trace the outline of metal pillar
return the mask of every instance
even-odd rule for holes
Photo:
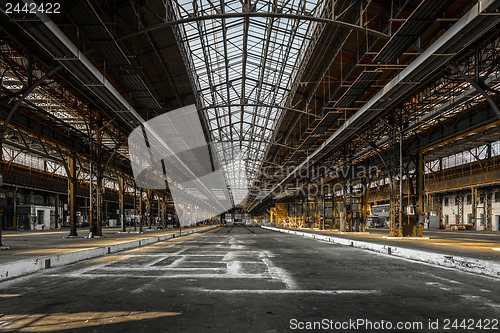
[[[121,227],[121,231],[124,232],[126,231],[125,225],[124,210],[124,196],[125,188],[124,177],[120,174],[118,174],[119,195],[119,218]]]
[[[305,200],[303,196],[298,199],[302,202],[300,202],[300,227],[303,228],[306,226],[306,211]]]
[[[143,202],[143,189],[141,187],[140,191],[140,194],[138,200],[137,205],[139,217],[139,232],[142,233],[143,231],[142,227],[144,215]],[[136,219],[137,221],[137,218]]]
[[[440,229],[444,229],[445,228],[443,218],[443,196],[442,196],[438,194],[433,198],[434,200],[433,201],[435,204],[436,214],[438,217],[439,223],[439,227]]]
[[[346,208],[346,223],[347,227],[348,225],[348,230],[346,231],[352,232],[354,231],[353,224],[354,216],[355,218],[354,211],[354,205],[353,194],[352,196],[353,189],[352,185],[349,185],[349,198],[348,202],[349,206],[349,209]]]
[[[335,202],[336,194],[334,190],[332,193],[332,229],[337,228],[338,228],[337,223],[337,217],[336,200]]]
[[[461,224],[463,220],[463,200],[461,196],[459,194],[455,199],[457,207],[458,214],[457,215],[456,222],[457,224]]]
[[[323,230],[325,229],[326,211],[326,203],[324,189],[322,191],[322,220],[321,227],[320,225],[321,230]]]
[[[419,152],[418,156],[417,165],[417,184],[416,189],[417,187],[418,209],[418,219],[417,228],[416,232],[419,237],[423,236],[423,225],[425,217],[425,183],[424,185],[425,179],[425,163],[424,156],[423,152]]]
[[[148,225],[148,229],[152,229],[151,228],[152,220],[151,222],[152,216],[152,203],[154,196],[154,194],[152,190],[147,190],[146,193],[146,213],[145,213],[147,225]]]
[[[100,131],[104,127],[101,120],[95,120],[91,122],[90,126],[93,130],[90,135],[90,179],[89,183],[90,193],[89,220],[90,227],[89,228],[89,237],[92,238],[95,236],[102,236],[103,204],[103,167],[101,158],[102,138]],[[95,135],[96,144],[95,145],[91,142]],[[94,175],[96,179],[94,184]]]
[[[396,130],[394,126],[391,126],[391,130],[389,140],[389,146],[392,151],[390,155],[390,168],[388,171],[390,189],[389,212],[389,232],[390,236],[398,236],[397,223],[396,213],[397,211],[396,186],[396,152],[395,142]]]
[[[479,199],[478,195],[478,191],[476,187],[472,187],[471,190],[472,216],[472,220],[471,222],[475,224],[473,225],[477,228],[478,219],[477,208]]]
[[[338,229],[342,232],[346,232],[346,217],[347,209],[346,211],[347,201],[347,184],[345,179],[344,178],[342,189],[342,207],[341,211],[339,208],[340,228]]]
[[[167,210],[167,205],[168,197],[166,194],[163,196],[162,205],[162,213],[161,217],[162,221],[162,228],[166,229],[167,227],[167,217],[168,219]]]
[[[139,211],[137,193],[137,189],[135,183],[134,186],[134,212],[133,216],[134,216],[133,220],[134,224],[134,231],[136,231],[137,227],[137,220],[139,215]]]
[[[56,193],[55,196],[55,226],[56,230],[58,228],[59,210],[59,205],[60,207],[59,200],[59,193]]]
[[[314,205],[313,214],[313,228],[320,227],[319,215],[320,216],[319,212],[318,195],[316,194],[312,203],[313,207]],[[318,221],[318,226],[316,226],[316,224]]]
[[[371,187],[371,183],[369,179],[365,178],[361,181],[363,181],[364,191],[362,197],[361,206],[362,204],[361,219],[362,217],[361,231],[364,232],[366,231],[366,227],[369,208],[369,195]]]
[[[96,230],[94,214],[94,208],[96,204],[95,199],[96,198],[94,180],[94,172],[93,151],[92,142],[90,142],[90,154],[89,169],[90,167],[89,174],[89,238],[93,238],[96,234]]]
[[[77,187],[76,164],[76,154],[71,154],[68,158],[67,169],[69,189],[68,199],[70,215],[70,232],[69,236],[75,237],[78,236],[76,226],[77,219],[76,214],[76,191]]]
[[[14,230],[17,230],[17,194],[18,186],[14,186],[13,195],[13,226]]]
[[[492,192],[489,190],[487,190],[484,197],[485,198],[484,202],[485,210],[485,221],[484,230],[492,230],[493,225],[492,222],[493,215],[492,214]]]
[[[97,179],[95,195],[96,195],[95,202],[96,211],[95,231],[95,236],[102,236],[102,232],[103,210],[103,179],[102,168],[98,163],[97,168]]]
[[[403,134],[402,130],[400,130],[399,135],[399,206],[398,213],[399,211],[398,231],[398,235],[399,237],[403,236],[403,204],[402,206],[403,200]]]
[[[102,120],[99,120],[97,123],[96,140],[97,144],[95,148],[96,155],[95,159],[96,175],[96,191],[95,195],[96,205],[96,212],[97,222],[95,228],[96,236],[102,236],[103,212],[103,188],[104,190],[103,181],[104,173],[102,161],[101,157],[102,155],[102,143],[101,128],[103,127]]]

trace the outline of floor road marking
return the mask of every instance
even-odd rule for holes
[[[281,280],[286,286],[287,288],[291,289],[295,289],[296,285],[291,276],[284,269],[277,267],[273,265],[272,261],[267,258],[262,257],[261,260],[265,263],[268,268],[268,270],[271,275],[273,279]]]
[[[145,278],[145,279],[153,277],[159,279],[185,279],[189,278],[200,279],[214,279],[218,280],[223,279],[267,279],[272,281],[273,277],[269,275],[261,274],[242,274],[236,275],[222,274],[196,274],[182,273],[167,275],[163,275],[153,276],[150,274],[144,274],[124,275],[122,271],[122,273],[105,273],[83,274],[85,275],[68,273],[60,274],[47,274],[44,276],[57,277],[64,277],[76,279],[80,278],[81,279],[109,278],[131,278],[135,279],[140,278]]]
[[[293,289],[230,289],[226,290],[222,289],[195,289],[198,291],[212,293],[240,294],[313,294],[324,295],[347,294],[378,294],[382,292],[379,290],[352,290],[348,289],[340,290],[315,290]]]

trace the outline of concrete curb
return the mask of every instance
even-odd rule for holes
[[[5,264],[0,267],[0,282],[11,278],[29,274],[46,269],[70,264],[85,260],[102,256],[109,254],[131,249],[163,241],[182,236],[203,232],[217,228],[217,226],[208,226],[200,229],[183,231],[180,233],[174,233],[160,236],[146,237],[138,240],[126,241],[110,245],[101,246],[83,250],[49,256],[41,256],[37,258],[20,260]]]
[[[263,226],[262,228],[277,232],[297,235],[318,240],[367,250],[371,251],[395,256],[416,261],[433,264],[449,268],[452,268],[468,272],[485,275],[491,277],[500,278],[500,263],[492,261],[477,259],[466,257],[449,255],[445,254],[405,248],[394,246],[390,246],[343,238],[327,235],[322,235],[313,233]]]

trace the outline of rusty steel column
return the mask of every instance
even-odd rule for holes
[[[55,197],[55,226],[56,230],[58,228],[59,212],[59,205],[60,207],[59,200],[59,194],[60,193],[56,192]]]
[[[361,217],[362,219],[361,230],[362,232],[366,232],[366,227],[368,215],[369,207],[369,195],[371,187],[371,184],[370,179],[364,178],[363,177],[364,188],[364,192],[362,196],[362,200],[361,204],[362,208],[362,213]]]
[[[89,175],[89,238],[93,238],[96,234],[95,219],[94,213],[95,201],[95,188],[93,180],[94,176],[93,147],[92,140],[91,138],[89,143],[90,149],[90,155],[89,168],[90,166]]]
[[[104,191],[103,187],[104,169],[102,158],[102,139],[101,130],[104,126],[103,127],[102,119],[99,119],[96,124],[97,127],[96,134],[95,158],[96,176],[95,206],[96,211],[95,236],[102,236],[103,212],[103,203]]]
[[[457,224],[461,224],[464,223],[463,220],[463,201],[462,194],[458,194],[455,199],[455,200],[457,207],[457,215],[455,223]]]
[[[70,232],[69,236],[74,237],[79,236],[77,235],[76,220],[76,190],[77,186],[76,165],[76,158],[75,154],[71,154],[68,158],[68,171],[69,169],[68,178],[68,182],[69,186],[68,195],[69,206],[70,216]]]
[[[425,195],[425,164],[424,155],[421,150],[418,155],[417,168],[417,186],[418,204],[418,215],[417,228],[416,233],[418,237],[423,237],[423,225],[425,221],[425,199],[424,201]]]
[[[161,205],[162,209],[161,220],[160,228],[165,229],[167,228],[167,196],[165,193],[162,198]],[[160,203],[159,204],[160,206]]]
[[[398,236],[401,237],[403,236],[403,137],[402,128],[399,133],[399,207],[398,211],[399,213],[398,218],[399,216],[398,227]]]
[[[140,188],[140,193],[138,201],[139,220],[139,232],[142,233],[143,231],[143,227],[142,229],[144,215],[143,202],[143,190],[144,189]]]
[[[151,229],[152,221],[152,208],[154,196],[154,194],[152,190],[148,189],[146,192],[146,214],[146,219],[148,227],[148,229]]]
[[[491,190],[487,190],[485,193],[484,199],[485,213],[484,230],[493,230],[493,220],[492,209],[493,211],[492,202],[492,194]]]
[[[471,189],[471,194],[472,214],[472,220],[471,222],[473,223],[475,228],[477,229],[478,218],[477,209],[479,199],[477,187],[474,187],[474,185]]]
[[[124,178],[121,174],[118,174],[117,179],[118,177],[119,193],[119,218],[121,227],[121,231],[124,232],[126,231],[125,225],[124,210],[124,193],[125,189]]]
[[[323,230],[325,229],[326,211],[326,206],[325,208],[326,203],[324,190],[322,187],[322,196],[321,194],[322,202],[322,218],[320,221],[320,229]]]

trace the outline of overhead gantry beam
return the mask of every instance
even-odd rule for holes
[[[117,41],[126,39],[153,31],[177,25],[181,25],[187,23],[209,20],[241,18],[277,18],[306,21],[312,21],[320,23],[328,23],[338,25],[342,27],[350,29],[385,39],[389,39],[390,36],[382,32],[358,25],[330,18],[318,17],[303,15],[282,13],[262,12],[243,12],[241,13],[226,13],[207,15],[199,15],[170,21],[151,26],[117,38]]]

